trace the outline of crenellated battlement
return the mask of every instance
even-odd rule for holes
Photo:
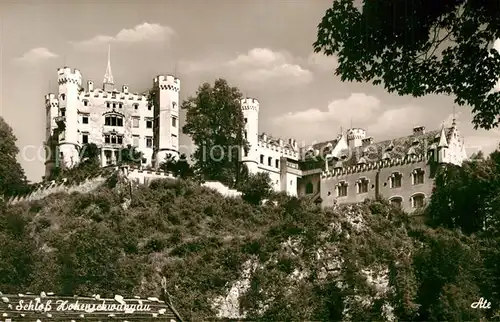
[[[421,154],[417,155],[410,155],[400,158],[396,158],[371,162],[343,167],[341,165],[341,161],[338,161],[336,165],[333,166],[333,169],[326,171],[322,171],[321,176],[323,178],[327,178],[349,174],[355,173],[359,173],[377,170],[377,169],[395,167],[403,165],[408,164],[416,163],[424,161],[429,161],[430,156],[426,154]]]
[[[72,69],[69,67],[65,67],[63,68],[58,68],[58,84],[60,85],[68,83],[72,83],[81,86],[82,84],[82,76],[80,70],[76,69]]]
[[[263,132],[259,137],[257,144],[258,147],[264,149],[277,152],[294,158],[299,158],[299,150],[297,147],[297,143],[295,139],[290,139],[285,143],[284,139],[279,138],[275,138],[269,137]]]
[[[257,99],[248,97],[246,98],[241,99],[241,106],[242,110],[253,110],[258,112],[259,110],[259,102]]]
[[[154,78],[154,85],[160,88],[160,90],[169,90],[177,92],[181,91],[180,90],[180,79],[172,75],[158,75],[158,76]]]
[[[95,89],[91,91],[87,91],[80,94],[80,99],[83,100],[86,98],[96,98],[114,100],[142,101],[147,102],[148,100],[148,96],[143,94],[135,93],[131,93],[127,91],[119,91],[107,92],[101,89]]]

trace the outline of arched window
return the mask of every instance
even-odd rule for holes
[[[347,196],[348,190],[348,184],[344,181],[343,181],[339,183],[337,187],[337,196],[339,197],[343,197]]]
[[[416,193],[418,194],[414,194],[410,199],[412,208],[416,209],[423,208],[425,205],[425,195],[422,193]]]
[[[60,94],[61,100],[65,100],[66,96],[64,93],[62,94]]]
[[[397,188],[401,187],[402,183],[402,174],[398,172],[395,172],[391,174],[390,179],[390,187],[393,188]]]
[[[423,184],[424,182],[424,177],[425,171],[420,168],[416,169],[412,172],[412,179],[413,185]]]
[[[360,178],[357,182],[357,190],[359,194],[363,193],[367,193],[368,192],[369,180],[365,178]]]
[[[84,100],[83,103],[84,106],[88,106],[88,101],[86,100]]]
[[[403,201],[402,197],[398,196],[394,196],[394,197],[389,198],[390,203],[394,206],[401,209]]]
[[[312,194],[314,192],[313,185],[311,182],[308,182],[306,185],[306,194]]]
[[[121,116],[115,115],[109,115],[105,117],[105,125],[108,126],[123,126],[123,119]]]

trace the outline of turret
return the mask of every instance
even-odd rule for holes
[[[358,128],[352,128],[347,130],[347,137],[348,145],[350,149],[362,146],[362,142],[366,137],[366,132],[364,129]]]
[[[258,125],[259,103],[258,99],[252,98],[245,98],[241,100],[241,107],[244,119],[245,125],[245,137],[248,142],[249,146],[248,151],[243,151],[241,159],[242,162],[245,163],[250,173],[258,173],[258,159],[259,157],[257,152],[258,142]]]
[[[179,155],[179,103],[180,79],[171,75],[158,75],[154,80],[153,86],[156,91],[156,101],[154,105],[154,122],[153,126],[154,132],[154,152],[155,166],[157,167],[164,161],[167,154],[172,154],[176,159]]]
[[[59,107],[58,114],[54,119],[58,127],[59,137],[59,147],[58,160],[63,166],[70,167],[76,165],[79,161],[77,148],[78,144],[78,108],[80,104],[79,97],[79,92],[82,85],[82,77],[81,72],[77,69],[72,69],[68,67],[58,68],[58,80],[59,88],[58,101]]]

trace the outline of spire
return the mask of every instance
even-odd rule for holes
[[[452,123],[452,127],[455,127],[456,125],[456,121],[455,108],[455,104],[453,107],[453,116]]]
[[[445,128],[443,123],[441,130],[440,135],[438,146],[439,147],[441,148],[446,147],[446,148],[448,147],[448,143],[446,137]]]
[[[106,84],[114,84],[111,68],[110,57],[110,45],[108,45],[108,58],[106,71],[104,76],[104,80],[103,83]]]

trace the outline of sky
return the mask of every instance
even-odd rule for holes
[[[292,137],[299,142],[314,143],[336,138],[340,130],[351,126],[364,128],[375,141],[410,135],[414,126],[424,126],[430,130],[440,128],[443,122],[450,124],[453,117],[453,98],[445,96],[403,97],[386,93],[382,87],[363,83],[343,83],[333,72],[337,63],[335,58],[313,53],[312,44],[316,38],[317,26],[332,0],[251,0],[241,1],[219,0],[171,0],[165,1],[100,0],[47,1],[39,0],[0,0],[0,115],[13,127],[21,153],[19,159],[30,181],[39,181],[44,173],[43,158],[43,144],[45,132],[45,117],[44,96],[50,92],[57,92],[57,68],[67,66],[81,70],[85,85],[90,78],[100,87],[106,69],[108,44],[111,44],[111,64],[116,87],[128,84],[132,92],[142,92],[151,87],[153,78],[158,74],[171,73],[181,78],[181,100],[194,95],[200,84],[224,77],[232,86],[238,86],[245,95],[259,99],[260,104],[260,132],[286,139]],[[500,131],[473,130],[471,107],[456,107],[457,123],[466,143],[468,155],[481,149],[487,153],[495,149],[500,141]],[[190,139],[181,135],[181,145],[190,146]],[[36,151],[42,151],[37,158]]]

